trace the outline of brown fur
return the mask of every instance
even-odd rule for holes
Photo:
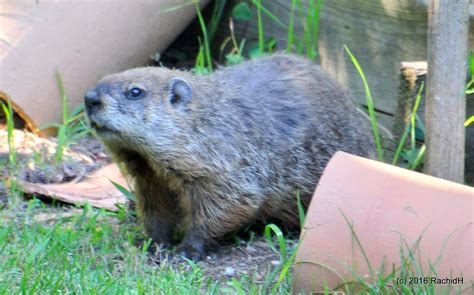
[[[366,157],[374,150],[369,124],[356,110],[349,96],[315,64],[301,57],[283,54],[276,54],[230,67],[223,68],[208,76],[196,76],[186,72],[154,67],[134,69],[103,78],[86,99],[87,111],[91,122],[115,159],[125,163],[130,174],[135,177],[139,211],[147,232],[156,243],[168,244],[179,226],[186,230],[185,237],[178,247],[179,252],[196,259],[216,240],[257,220],[265,222],[270,219],[278,219],[288,227],[298,227],[296,192],[300,191],[303,204],[307,207],[321,173],[330,158],[338,149]],[[128,96],[132,87],[141,88],[145,94],[137,100]]]

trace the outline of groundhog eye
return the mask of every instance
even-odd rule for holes
[[[126,94],[127,98],[132,99],[138,99],[144,96],[145,91],[137,87],[134,87],[129,90],[128,90]]]

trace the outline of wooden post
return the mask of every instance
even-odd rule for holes
[[[427,147],[425,163],[425,173],[456,182],[463,183],[464,179],[465,131],[463,124],[465,120],[466,106],[465,86],[467,61],[469,0],[431,0],[429,5],[428,52],[428,68],[426,106],[425,112],[426,128],[426,143]]]

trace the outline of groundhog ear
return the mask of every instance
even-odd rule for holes
[[[180,104],[185,104],[191,100],[192,96],[192,90],[190,85],[186,80],[179,78],[174,78],[170,81],[169,88],[169,99],[170,103],[175,105]]]

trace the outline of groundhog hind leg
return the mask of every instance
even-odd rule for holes
[[[219,239],[237,231],[243,227],[255,221],[258,209],[258,207],[240,202],[246,199],[239,196],[234,198],[230,197],[225,198],[221,198],[204,193],[200,195],[194,195],[192,200],[192,212],[191,223],[187,230],[184,238],[176,249],[176,253],[182,256],[196,260],[200,260],[212,246],[216,246]]]

